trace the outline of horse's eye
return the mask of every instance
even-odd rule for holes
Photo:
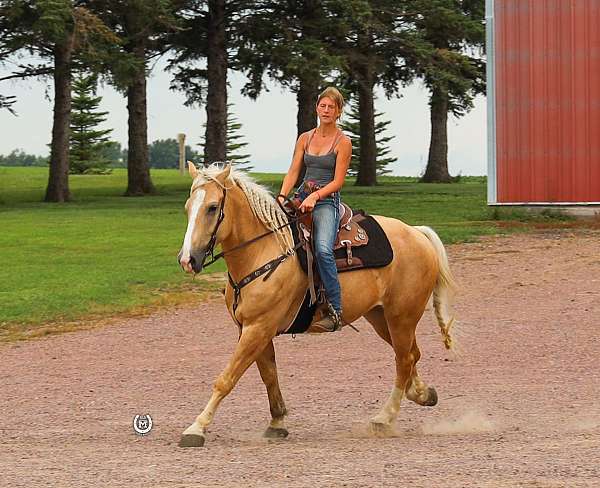
[[[210,205],[207,210],[209,212],[207,213],[212,213],[216,212],[217,208],[218,208],[217,205]]]

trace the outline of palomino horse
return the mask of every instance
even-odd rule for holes
[[[199,170],[191,163],[187,163],[193,180],[189,198],[186,203],[188,223],[179,261],[186,272],[200,273],[206,258],[216,243],[221,245],[230,276],[225,292],[225,299],[228,310],[240,328],[239,340],[228,364],[215,381],[211,398],[203,411],[183,433],[179,445],[183,447],[204,446],[206,432],[221,401],[229,394],[246,370],[255,362],[267,390],[272,419],[265,433],[265,437],[284,437],[288,434],[284,422],[286,409],[278,383],[273,338],[291,324],[305,296],[308,284],[297,257],[291,250],[293,245],[286,217],[272,196],[248,177],[228,166],[222,169],[215,165]],[[426,227],[411,227],[396,219],[377,216],[377,220],[389,238],[394,252],[393,261],[385,267],[352,271],[340,274],[344,321],[350,323],[363,316],[370,322],[378,335],[392,346],[395,353],[396,377],[391,393],[380,412],[369,421],[374,431],[386,431],[396,419],[403,396],[421,405],[430,406],[437,404],[437,393],[419,378],[416,367],[420,354],[415,335],[415,329],[432,294],[435,313],[447,348],[451,347],[450,329],[452,322],[446,310],[453,282],[443,244],[433,230]],[[266,280],[256,278],[236,294],[233,285],[278,256],[281,262]]]

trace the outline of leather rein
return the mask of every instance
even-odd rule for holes
[[[299,217],[292,215],[286,211],[278,200],[276,200],[288,217],[288,222],[240,244],[226,251],[222,251],[216,255],[214,253],[214,248],[216,244],[216,236],[219,228],[225,217],[224,209],[227,190],[223,186],[223,197],[217,222],[214,228],[203,258],[201,264],[202,269],[214,263],[220,259],[231,253],[247,246],[284,228],[291,225],[297,221]],[[266,274],[262,281],[267,280],[277,268],[281,264],[288,258],[294,254],[301,245],[300,243],[291,249],[266,263],[246,276],[236,283],[233,279],[228,270],[228,280],[234,291],[233,313],[233,317],[238,326],[242,329],[242,324],[236,319],[236,312],[242,288],[261,276]],[[209,254],[211,258],[209,262],[205,262]],[[285,195],[286,202],[288,199]]]

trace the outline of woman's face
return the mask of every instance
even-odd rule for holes
[[[335,102],[332,98],[327,97],[323,97],[317,104],[316,111],[321,123],[335,123],[340,114],[339,110]]]

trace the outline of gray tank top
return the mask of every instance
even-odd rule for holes
[[[334,180],[336,158],[337,156],[334,150],[342,136],[342,132],[340,130],[327,154],[321,155],[313,155],[308,153],[309,146],[316,131],[316,128],[312,132],[304,149],[304,159],[303,159],[306,169],[304,180],[315,180],[320,186],[324,186]]]

